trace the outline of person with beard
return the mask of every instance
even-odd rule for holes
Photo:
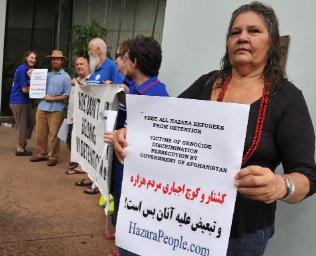
[[[100,38],[95,38],[90,41],[88,45],[89,63],[90,67],[91,75],[87,81],[87,85],[92,84],[104,84],[105,81],[110,81],[115,84],[119,84],[125,79],[119,72],[115,63],[111,59],[107,58],[107,46],[105,42]]]
[[[65,104],[66,99],[67,101],[70,94],[71,86],[71,78],[63,69],[64,59],[66,58],[61,50],[53,50],[51,55],[47,56],[51,58],[51,63],[52,71],[48,73],[47,77],[46,92],[47,95],[39,103],[36,114],[36,128],[37,146],[38,154],[30,158],[31,162],[47,161],[47,166],[54,166],[58,163],[59,145],[59,140],[57,136],[58,132],[63,120],[63,111]],[[50,141],[50,148],[48,151],[48,137]]]
[[[98,84],[102,85],[106,83],[106,82],[110,82],[116,84],[121,84],[124,79],[124,76],[120,74],[114,61],[108,58],[107,57],[107,46],[105,42],[100,38],[94,38],[89,42],[88,47],[89,63],[91,74],[89,78],[85,82],[79,84],[90,86],[94,84]],[[83,191],[87,194],[95,194],[99,193],[99,189],[97,187],[89,186]],[[76,185],[81,186],[86,186],[91,184],[92,185],[92,181],[89,179],[84,179],[77,182]]]

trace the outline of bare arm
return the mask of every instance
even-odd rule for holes
[[[52,96],[46,95],[44,98],[45,100],[50,102],[55,101],[60,102],[68,100],[69,96],[64,95],[56,96]]]

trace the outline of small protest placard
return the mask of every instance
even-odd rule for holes
[[[30,87],[29,96],[31,98],[37,99],[41,99],[45,97],[46,93],[46,89],[47,75],[48,70],[46,69],[34,69],[32,72],[30,83]]]

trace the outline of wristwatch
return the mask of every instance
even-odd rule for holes
[[[287,192],[286,195],[280,200],[287,201],[295,192],[295,185],[288,176],[284,175],[282,175],[283,178],[285,182]]]

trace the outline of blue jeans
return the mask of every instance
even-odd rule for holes
[[[227,256],[261,256],[263,255],[269,239],[271,238],[274,232],[274,227],[273,225],[263,229],[258,230],[254,233],[244,234],[238,238],[231,238],[228,245]],[[119,248],[120,256],[138,256],[138,255],[121,248]]]
[[[273,225],[266,228],[259,230],[258,229],[255,233],[243,234],[241,237],[237,238],[230,238],[228,248],[227,252],[227,256],[261,256],[263,255],[269,239],[271,238],[274,232],[274,225]]]
[[[119,255],[122,256],[138,256],[138,255],[124,249],[120,248],[119,249]]]

